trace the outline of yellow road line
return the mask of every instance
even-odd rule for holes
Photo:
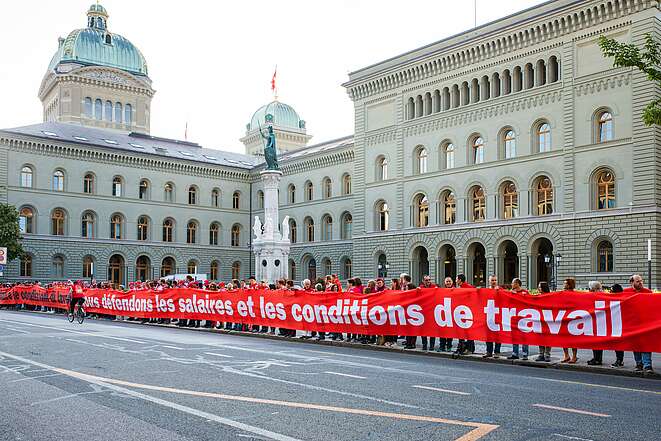
[[[80,372],[55,367],[14,355],[0,352],[0,355],[48,369],[68,376],[90,382],[98,382],[142,389],[201,397],[212,398],[243,402],[273,405],[280,406],[313,410],[318,410],[356,415],[382,417],[395,419],[447,424],[475,428],[454,441],[476,441],[499,427],[499,425],[456,420],[420,415],[416,415],[351,408],[287,401],[276,400],[198,391],[143,384],[85,374]]]
[[[609,418],[611,415],[581,410],[577,409],[560,407],[542,404],[533,404],[533,407],[543,408],[548,409],[561,411],[574,413],[593,416]]]

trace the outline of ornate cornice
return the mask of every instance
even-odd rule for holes
[[[397,129],[388,128],[375,133],[367,134],[364,140],[365,146],[371,146],[391,142],[395,140],[397,135]]]
[[[119,69],[100,66],[89,66],[75,69],[69,72],[62,74],[48,72],[43,79],[39,91],[39,97],[42,98],[58,83],[78,83],[106,88],[145,95],[152,97],[156,91],[139,79]]]
[[[602,25],[606,22],[628,16],[649,8],[659,8],[659,2],[655,0],[600,0],[602,1],[581,2],[577,5],[572,5],[573,10],[547,14],[534,22],[510,26],[500,30],[499,35],[471,38],[458,49],[446,50],[442,48],[421,60],[417,60],[391,68],[385,68],[386,72],[378,72],[369,77],[350,80],[344,84],[351,99],[355,101],[377,94],[422,81],[428,78],[443,74],[526,48],[560,38],[569,34]]]
[[[331,166],[341,163],[353,162],[354,158],[354,153],[353,148],[348,148],[341,151],[331,153],[323,152],[314,156],[303,159],[298,159],[281,165],[281,170],[288,175]]]
[[[619,75],[612,76],[590,80],[590,81],[575,85],[574,89],[577,96],[588,95],[596,93],[600,93],[607,90],[630,85],[631,73],[627,72]]]

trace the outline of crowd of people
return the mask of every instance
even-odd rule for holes
[[[171,288],[194,288],[212,291],[255,290],[286,290],[310,292],[369,294],[393,290],[401,291],[438,287],[427,274],[418,287],[413,283],[410,275],[403,273],[399,277],[387,281],[383,278],[370,279],[365,286],[359,277],[349,278],[346,288],[335,274],[314,280],[304,279],[300,285],[291,280],[279,279],[274,285],[251,278],[244,280],[235,279],[228,283],[196,280],[189,275],[183,280],[166,279],[130,282],[128,290],[148,290],[161,291]],[[475,353],[475,341],[458,339],[455,347],[455,339],[420,336],[371,335],[330,333],[306,331],[299,335],[296,330],[229,322],[183,319],[143,319],[127,317],[126,320],[166,324],[175,324],[180,327],[202,327],[246,332],[278,334],[282,337],[308,339],[343,341],[396,347],[402,339],[403,349],[417,349],[417,341],[420,337],[422,351],[450,352],[454,358]],[[606,288],[598,281],[589,281],[588,290],[594,292],[621,293],[625,292],[652,293],[650,289],[646,288],[640,275],[636,274],[631,277],[627,289],[616,283]],[[551,292],[548,282],[540,282],[536,291],[530,292],[523,287],[520,279],[514,278],[509,286],[501,287],[495,274],[488,277],[488,288],[508,290],[515,294],[533,295]],[[114,288],[110,282],[81,281],[55,282],[42,287],[56,287],[69,288],[73,292],[91,288],[109,289]],[[636,371],[652,372],[652,354],[648,352],[633,352]],[[446,277],[443,282],[443,288],[475,288],[466,281],[465,275],[459,274],[456,278]],[[513,344],[509,360],[528,360],[529,344]],[[486,342],[486,351],[482,358],[497,358],[501,356],[501,342]],[[561,363],[573,364],[578,362],[578,348],[564,348]],[[551,347],[539,346],[536,362],[551,362]],[[598,366],[603,365],[603,350],[595,349],[587,365]],[[616,359],[610,366],[617,368],[624,366],[624,351],[615,351]],[[563,291],[577,291],[575,278],[566,278],[564,282]],[[23,308],[55,313],[56,309],[38,306],[18,305]],[[41,286],[39,282],[21,282],[14,284],[2,284],[5,289],[16,285]],[[119,286],[120,291],[128,287]]]

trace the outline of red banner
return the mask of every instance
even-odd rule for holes
[[[238,290],[234,291],[212,291],[184,288],[173,288],[162,291],[136,290],[127,292],[103,289],[85,289],[87,312],[143,318],[181,318],[252,324],[291,329],[378,335],[402,335],[448,337],[486,341],[548,346],[661,352],[661,296],[657,294],[630,293],[616,294],[567,291],[540,295],[516,294],[503,290],[479,289],[418,289],[414,291],[389,291],[366,295],[343,293],[311,293],[299,291]],[[69,288],[19,287],[0,290],[0,305],[26,304],[66,308]]]

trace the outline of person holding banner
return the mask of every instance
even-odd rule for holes
[[[429,337],[429,347],[428,344],[428,337],[423,336],[421,337],[422,343],[422,351],[428,351],[426,350],[432,351],[434,350],[435,342],[435,337]],[[432,282],[431,278],[428,274],[423,276],[423,281],[419,287],[422,288],[437,288],[436,284]]]
[[[522,287],[522,281],[518,278],[514,278],[511,283],[512,287],[511,293],[525,295],[530,293]],[[512,344],[512,354],[506,359],[510,360],[514,360],[519,359],[519,352],[520,344]],[[521,359],[524,360],[528,360],[529,348],[528,344],[521,345],[522,354]]]
[[[535,360],[535,361],[546,362],[551,362],[551,346],[539,346],[539,354]],[[542,281],[538,283],[538,293],[541,294],[550,293],[550,287],[548,282]]]
[[[497,342],[495,344],[495,352],[494,349],[494,342],[486,342],[486,353],[481,357],[486,358],[498,358],[500,355],[501,343]],[[491,274],[488,280],[490,290],[491,289],[497,290],[500,289],[496,275]]]
[[[439,344],[437,352],[452,352],[452,346],[453,338],[442,338],[442,336],[439,340]],[[443,287],[449,289],[454,288],[454,280],[450,277],[445,277]]]
[[[571,359],[569,353],[569,348],[563,348],[563,352],[564,356],[560,363],[566,363],[573,364],[577,363],[578,359],[577,354],[578,348],[571,348],[571,354],[572,352]],[[564,280],[563,290],[566,291],[575,292],[576,281],[572,278],[568,278]]]
[[[464,355],[468,353],[474,353],[475,347],[474,340],[468,340],[460,339],[456,350],[453,354],[453,358],[457,358],[461,355]],[[456,278],[456,282],[457,288],[474,288],[476,287],[466,282],[466,276],[463,274],[458,274]]]
[[[651,355],[651,352],[635,352],[633,353],[636,364],[635,371],[640,372],[645,371],[651,373],[653,372]],[[630,279],[631,287],[624,289],[624,293],[644,293],[651,294],[652,290],[644,287],[643,278],[639,274],[635,274]]]

